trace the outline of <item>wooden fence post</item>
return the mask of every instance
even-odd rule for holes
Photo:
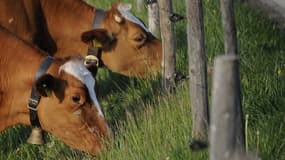
[[[238,116],[240,116],[239,111],[239,107],[241,107],[239,103],[240,92],[239,61],[238,56],[233,54],[219,55],[215,60],[213,77],[212,94],[211,122],[210,129],[210,160],[256,160],[259,158],[254,154],[246,154],[244,150],[241,149],[236,140],[237,135],[240,133],[240,126],[235,125],[239,120]]]
[[[156,36],[158,38],[160,38],[160,28],[159,23],[160,25],[159,14],[159,9],[158,2],[153,2],[155,3],[148,4],[148,24],[150,32]]]
[[[238,53],[237,46],[236,27],[234,14],[233,1],[231,0],[220,0],[221,8],[222,23],[223,27],[224,35],[224,42],[225,54],[236,54]]]
[[[238,63],[238,59],[236,55],[223,55],[216,58],[214,65],[213,81],[212,90],[212,97],[211,120],[210,131],[210,160],[229,160],[234,153],[236,144],[235,137],[238,130],[237,126],[235,126],[237,117],[238,98],[236,98],[240,96],[239,88]]]
[[[173,88],[175,85],[175,80],[176,64],[175,46],[174,35],[174,26],[173,22],[170,21],[170,17],[172,10],[172,0],[159,0],[159,6],[160,14],[159,12],[160,18],[161,35],[162,43],[162,49],[163,53],[162,58],[162,87],[164,92],[166,92]]]
[[[236,30],[235,19],[234,13],[233,0],[220,0],[221,7],[222,21],[224,33],[224,40],[225,54],[232,54],[237,55],[238,53],[237,40]],[[244,150],[245,146],[244,119],[241,103],[241,98],[240,96],[235,98],[239,99],[237,100],[237,104],[239,105],[237,114],[238,114],[237,118],[238,118],[235,125],[237,125],[239,129],[238,130],[237,129],[238,133],[236,136],[237,145],[239,146],[241,150]]]
[[[204,26],[203,19],[202,0],[186,0],[187,25],[188,47],[188,56],[189,68],[190,82],[189,80],[190,86],[190,100],[191,106],[193,127],[192,128],[192,136],[193,140],[198,140],[203,142],[207,142],[208,138],[208,125],[209,121],[208,110],[208,97],[207,74],[206,57],[205,53]]]

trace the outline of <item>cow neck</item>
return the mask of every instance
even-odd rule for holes
[[[34,80],[33,84],[30,98],[28,102],[28,106],[30,114],[30,121],[32,126],[35,127],[41,127],[38,116],[37,111],[37,107],[40,101],[41,97],[41,96],[37,91],[34,83],[35,83],[36,80],[44,74],[45,74],[52,63],[53,62],[53,58],[49,56],[47,56],[43,61],[39,67],[34,78]]]
[[[96,9],[94,18],[91,29],[96,29],[101,28],[101,25],[103,21],[106,14],[106,12],[102,9]],[[103,62],[101,58],[102,53],[102,49],[98,47],[94,47],[96,46],[92,47],[89,47],[88,49],[87,56],[91,56],[90,55],[95,57],[95,59],[98,59],[98,67],[100,67],[104,66]]]
[[[57,52],[53,54],[56,57],[64,57],[70,55],[70,53],[79,53],[86,54],[87,52],[88,45],[82,42],[80,38],[82,33],[86,31],[90,30],[95,14],[95,8],[89,5],[82,0],[40,0],[41,5],[45,18],[48,30],[52,38],[55,42],[57,46]]]

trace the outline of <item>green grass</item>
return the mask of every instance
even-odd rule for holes
[[[130,79],[101,69],[99,73],[100,97],[100,102],[114,133],[114,137],[97,159],[108,160],[146,160],[174,160],[181,160],[185,159],[202,160],[208,159],[208,150],[201,152],[193,152],[188,148],[191,140],[191,115],[189,97],[188,82],[184,81],[179,84],[175,93],[170,95],[161,95],[159,78],[150,80]],[[285,53],[285,34],[280,31],[272,21],[268,20],[261,12],[251,10],[248,6],[236,3],[236,18],[241,71],[242,103],[245,114],[249,115],[248,124],[248,141],[249,151],[257,152],[262,159],[271,160],[285,160]],[[25,141],[30,131],[28,127],[18,126],[6,130],[0,134],[0,160],[33,159],[94,159],[81,152],[73,150],[52,136],[47,134],[47,144],[39,146],[27,145]],[[207,59],[209,68],[211,68],[215,56],[223,53],[223,37],[221,29],[220,14],[218,1],[204,0],[204,7]],[[188,74],[186,31],[186,21],[176,23],[175,27],[177,50],[177,70]],[[174,1],[174,11],[185,15],[184,0]],[[96,6],[106,8],[111,4],[111,0],[93,0],[89,1]],[[146,22],[146,9],[141,13],[136,13],[134,4],[133,11]],[[133,2],[135,0],[124,0]]]

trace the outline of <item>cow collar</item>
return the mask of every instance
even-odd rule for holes
[[[85,58],[85,63],[96,63],[97,68],[98,67],[102,67],[104,65],[102,60],[101,59],[102,49],[94,46],[95,47],[89,47],[88,49],[87,56]],[[95,15],[94,18],[92,25],[92,29],[95,29],[102,28],[100,27],[105,16],[106,15],[104,10],[100,9],[96,9]],[[93,62],[96,60],[98,62]]]
[[[96,9],[96,10],[92,26],[92,29],[102,28],[100,27],[104,18],[106,14],[104,10],[102,9]]]
[[[37,92],[35,84],[36,80],[44,74],[45,74],[48,69],[50,66],[53,60],[53,58],[49,56],[47,56],[42,63],[38,69],[35,76],[32,89],[30,98],[28,102],[28,106],[30,114],[30,121],[32,126],[35,127],[41,127],[37,113],[37,107],[40,101],[41,95]]]
[[[85,58],[84,64],[87,65],[91,64],[95,64],[97,68],[104,66],[103,62],[101,58],[102,50],[101,48],[92,48],[94,47],[90,48],[92,47],[88,48],[87,56]]]

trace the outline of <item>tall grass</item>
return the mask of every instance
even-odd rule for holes
[[[174,160],[182,160],[186,159],[201,160],[208,159],[208,151],[192,152],[189,148],[189,143],[191,139],[191,114],[188,91],[188,81],[184,81],[178,84],[176,92],[168,95],[161,95],[159,78],[144,80],[124,77],[105,70],[100,70],[98,76],[100,88],[100,102],[107,117],[107,121],[111,124],[114,135],[111,142],[103,149],[102,154],[96,159],[109,160],[113,159],[136,160]],[[254,11],[244,4],[235,3],[236,18],[241,71],[242,103],[245,114],[249,115],[247,132],[248,146],[249,151],[256,151],[262,159],[271,160],[285,160],[285,79],[285,34],[278,29],[275,24],[258,11]],[[17,126],[0,133],[0,159],[16,160],[21,159],[94,159],[81,152],[73,150],[52,136],[47,134],[47,144],[39,146],[33,146],[25,143],[30,129],[22,126]],[[206,42],[206,47],[208,66],[211,70],[214,57],[223,53],[223,39],[221,27],[219,5],[218,1],[204,0],[204,7]],[[176,23],[175,27],[177,50],[177,70],[188,74],[186,31],[186,21]],[[108,8],[113,0],[89,0],[89,2],[97,7]],[[176,0],[174,4],[174,11],[185,16],[184,0]],[[146,9],[141,13],[137,13],[134,6],[132,11],[146,22]],[[134,5],[135,0],[123,0],[130,2]],[[211,84],[211,76],[208,83]]]

